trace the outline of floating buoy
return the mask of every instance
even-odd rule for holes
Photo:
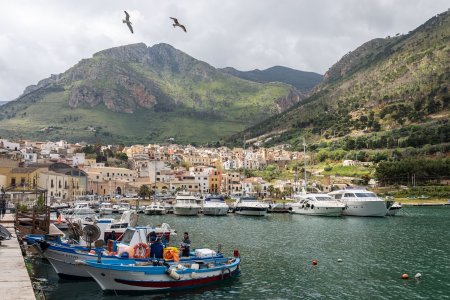
[[[341,259],[336,260],[339,262],[340,262],[344,261]]]
[[[238,249],[234,249],[233,256],[237,258],[238,257],[240,257],[240,254]]]
[[[401,279],[409,279],[409,275],[405,273],[406,274],[402,274]]]
[[[419,279],[423,276],[422,275],[421,273],[417,273],[417,275],[416,273],[414,277],[416,278],[414,279]]]
[[[312,265],[317,265],[318,263],[318,261],[317,260],[313,260],[312,263]]]

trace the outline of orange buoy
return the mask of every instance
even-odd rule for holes
[[[318,261],[317,260],[313,260],[312,263],[312,265],[317,265],[318,263]]]
[[[402,274],[401,279],[409,279],[409,275],[405,273],[406,274]]]

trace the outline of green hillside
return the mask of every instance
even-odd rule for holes
[[[293,86],[283,83],[260,83],[241,79],[218,70],[204,62],[197,60],[167,44],[160,44],[148,47],[144,44],[135,44],[105,50],[95,54],[92,58],[82,60],[75,66],[63,73],[40,81],[37,85],[28,87],[22,96],[0,107],[0,135],[6,137],[18,137],[38,139],[56,139],[63,138],[72,141],[81,141],[94,142],[98,140],[110,143],[164,142],[170,137],[181,143],[199,143],[214,142],[243,130],[248,127],[285,110],[302,99],[300,94]]]
[[[299,146],[304,136],[313,149],[326,149],[330,152],[341,148],[346,151],[357,150],[369,150],[375,153],[380,149],[390,149],[401,148],[401,151],[414,152],[411,148],[428,147],[426,152],[437,153],[448,152],[450,141],[449,127],[450,77],[450,12],[448,11],[431,19],[408,34],[369,41],[355,50],[347,54],[324,74],[324,81],[316,87],[311,96],[281,114],[260,123],[237,135],[232,136],[228,141],[235,144],[241,144],[244,135],[260,141],[267,146],[284,142]]]

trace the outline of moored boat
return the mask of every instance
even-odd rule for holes
[[[207,197],[206,197],[203,203],[203,214],[206,215],[211,215],[215,216],[226,215],[229,209],[229,207],[225,202],[224,197],[219,195],[212,195]]]
[[[245,196],[241,196],[235,203],[234,208],[235,213],[237,214],[251,216],[264,216],[266,215],[269,208],[269,205],[266,203],[258,201],[254,196],[246,195]]]
[[[161,203],[157,202],[152,202],[151,204],[145,207],[145,214],[150,215],[165,215],[166,213],[166,209]]]
[[[229,278],[233,278],[239,274],[240,258],[234,257],[232,258],[205,258],[183,263],[140,263],[135,260],[113,261],[107,260],[99,262],[92,260],[78,261],[83,269],[90,274],[103,290],[126,291],[167,291],[191,288],[195,288],[207,285],[220,283]]]
[[[386,214],[388,209],[387,209],[385,201],[377,197],[375,193],[362,189],[346,189],[330,192],[329,195],[335,199],[340,201],[346,205],[346,209],[343,211],[343,215],[352,216],[375,217],[384,217]]]
[[[176,202],[173,207],[174,215],[197,216],[201,209],[201,205],[199,204],[198,203],[198,199],[194,196],[188,194],[182,193],[181,193],[176,196]]]
[[[346,206],[345,204],[336,200],[330,196],[326,194],[318,193],[313,193],[309,194],[306,193],[302,194],[294,195],[294,199],[298,201],[292,203],[290,212],[296,214],[310,215],[323,216],[341,216]]]

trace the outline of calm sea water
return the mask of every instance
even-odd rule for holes
[[[282,214],[275,214],[264,217],[251,217],[232,215],[221,217],[209,217],[151,216],[141,215],[139,224],[150,224],[155,225],[167,222],[180,233],[189,231],[193,247],[217,249],[217,244],[222,243],[224,252],[231,256],[234,248],[238,248],[242,257],[241,277],[218,286],[175,293],[138,295],[105,293],[92,281],[73,282],[59,279],[49,264],[39,260],[34,261],[35,270],[38,277],[47,278],[42,284],[47,299],[163,299],[167,298],[188,299],[296,299],[450,299],[450,207],[406,207],[398,216],[382,218],[363,218],[353,217],[329,218]],[[403,273],[408,273],[412,279],[418,271],[423,275],[420,281],[399,279]],[[178,245],[182,235],[171,242]],[[318,260],[318,265],[312,267],[311,260]]]

